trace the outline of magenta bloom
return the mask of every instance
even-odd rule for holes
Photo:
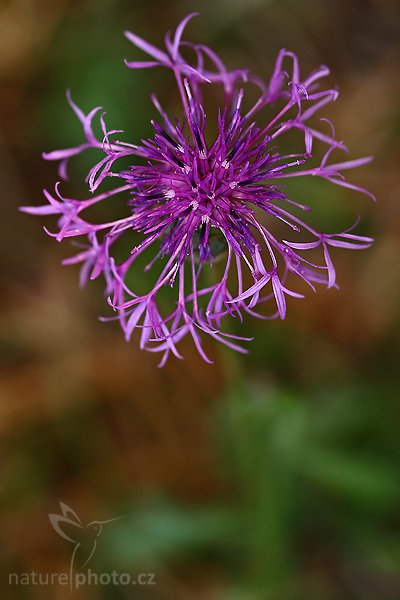
[[[349,233],[354,228],[335,234],[318,232],[296,215],[311,209],[288,198],[281,180],[292,177],[315,176],[374,197],[369,192],[346,181],[342,171],[369,163],[370,157],[331,164],[333,150],[347,150],[335,137],[333,126],[325,119],[320,119],[321,131],[311,124],[316,113],[338,96],[336,89],[321,89],[319,81],[330,73],[324,65],[305,77],[301,77],[297,57],[289,51],[280,50],[270,80],[266,83],[241,68],[230,72],[211,48],[181,40],[184,29],[194,14],[190,14],[179,24],[173,37],[166,35],[166,51],[158,49],[130,32],[126,33],[128,40],[151,57],[145,62],[125,62],[131,69],[161,67],[169,68],[175,77],[182,108],[180,118],[169,117],[153,95],[152,100],[159,114],[159,122],[151,121],[154,131],[151,138],[130,144],[114,137],[119,131],[108,131],[103,116],[99,116],[104,138],[99,140],[92,130],[92,121],[101,108],[95,108],[86,115],[67,97],[83,127],[86,141],[76,147],[44,154],[45,159],[60,161],[60,177],[65,180],[68,159],[92,148],[101,149],[104,156],[90,171],[87,180],[92,194],[107,177],[118,178],[120,183],[113,189],[84,200],[64,198],[57,183],[54,196],[45,190],[47,206],[22,208],[27,212],[38,215],[59,214],[59,232],[52,235],[59,241],[65,238],[85,238],[87,242],[83,250],[63,263],[81,263],[81,283],[104,275],[109,304],[115,311],[128,341],[135,329],[140,329],[140,348],[162,353],[162,365],[171,353],[181,359],[177,344],[186,334],[190,334],[201,356],[210,362],[202,347],[202,334],[206,334],[240,352],[246,352],[239,343],[250,338],[238,338],[221,330],[224,317],[242,317],[243,312],[262,318],[286,317],[286,295],[299,298],[304,296],[288,287],[298,277],[315,290],[315,283],[335,287],[335,272],[329,248],[363,249],[371,245],[373,239]],[[85,211],[97,203],[109,203],[120,193],[126,197],[126,217],[96,225],[85,217]],[[216,87],[223,90],[224,100],[216,115],[210,115],[207,127],[203,90]],[[146,293],[135,290],[135,266],[151,252],[150,261],[145,268],[149,283]],[[301,152],[287,154],[279,150],[283,136],[293,130],[300,136]],[[175,289],[175,300],[169,314],[162,311],[162,291],[167,285]],[[245,108],[244,88],[254,84],[259,92],[257,102]],[[266,123],[256,124],[255,118],[262,108],[265,115],[267,106],[272,116]],[[326,147],[321,161],[313,160],[314,142]],[[128,256],[121,257],[121,238],[131,239]],[[259,315],[255,309],[260,303],[271,303],[273,310]],[[277,237],[279,221],[289,230],[284,240]],[[124,156],[132,159],[129,167],[118,168],[118,160]],[[314,248],[321,251],[321,264],[316,264]],[[182,51],[194,57],[191,65],[182,55]]]

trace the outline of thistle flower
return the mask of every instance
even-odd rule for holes
[[[154,94],[152,100],[160,119],[152,121],[153,137],[133,144],[115,138],[121,131],[107,129],[103,113],[99,117],[104,139],[96,137],[91,123],[101,109],[97,107],[85,115],[68,94],[68,101],[83,126],[85,141],[76,147],[43,154],[45,159],[59,161],[61,179],[67,179],[67,162],[90,148],[100,149],[104,156],[90,171],[87,180],[92,194],[107,177],[119,178],[119,186],[81,201],[64,197],[58,182],[54,194],[44,191],[48,204],[40,207],[23,207],[24,211],[38,215],[59,215],[58,233],[48,233],[60,241],[66,238],[86,238],[88,246],[63,264],[81,263],[81,285],[102,275],[105,279],[109,305],[114,309],[128,341],[136,329],[140,330],[140,348],[162,353],[161,366],[171,353],[179,358],[178,342],[189,333],[201,356],[211,363],[202,346],[203,333],[240,352],[246,352],[239,342],[250,339],[223,332],[223,317],[241,317],[245,313],[265,319],[286,317],[286,296],[301,298],[302,294],[289,288],[288,280],[301,279],[315,291],[315,284],[324,284],[329,288],[336,286],[330,248],[362,249],[370,246],[373,239],[351,233],[354,226],[337,234],[324,233],[313,228],[297,215],[311,209],[287,197],[282,181],[292,177],[315,176],[373,197],[370,193],[346,180],[342,171],[369,163],[371,157],[332,163],[331,156],[335,150],[347,150],[343,143],[336,140],[333,125],[323,118],[320,129],[310,123],[319,111],[338,96],[336,89],[321,89],[321,80],[329,74],[329,69],[323,65],[306,77],[301,77],[297,55],[285,50],[279,51],[271,78],[267,83],[243,69],[228,70],[220,58],[208,46],[182,41],[183,31],[195,12],[182,20],[172,37],[169,33],[165,39],[166,50],[161,50],[128,31],[125,37],[151,58],[142,62],[125,62],[130,69],[163,67],[169,69],[175,78],[183,114],[178,118],[168,116]],[[85,218],[85,212],[94,205],[112,201],[118,194],[126,197],[126,217],[96,225]],[[139,293],[132,284],[139,256],[153,251],[152,260],[144,269],[156,271],[156,277],[146,293]],[[207,118],[203,100],[204,87],[223,89],[224,101],[212,123],[206,127]],[[294,131],[301,137],[301,152],[288,153],[279,149],[286,134]],[[163,313],[159,299],[162,289],[169,286],[176,292],[170,314]],[[244,89],[253,84],[259,91],[256,103],[245,108]],[[114,247],[119,239],[130,239],[130,253],[122,259]],[[321,161],[312,160],[315,142],[325,147]],[[270,108],[271,119],[257,125],[254,117]],[[276,225],[280,222],[288,229],[287,239],[279,239]],[[264,302],[273,305],[270,312],[257,313],[255,308]],[[118,168],[118,160],[128,156],[131,162],[129,168]],[[320,248],[321,264],[316,263],[309,251]],[[192,54],[192,64],[183,57],[183,52]]]

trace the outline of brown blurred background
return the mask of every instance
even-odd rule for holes
[[[399,356],[400,246],[399,210],[400,107],[400,4],[394,0],[245,0],[186,1],[82,0],[0,0],[0,97],[1,263],[0,328],[1,596],[5,598],[71,598],[68,586],[9,586],[9,572],[67,572],[73,546],[53,531],[47,514],[60,512],[59,500],[71,506],[85,522],[127,516],[106,528],[89,567],[96,571],[156,572],[157,583],[154,587],[87,586],[72,593],[73,598],[292,600],[396,600],[400,599]],[[341,188],[332,189],[314,180],[292,188],[297,200],[315,203],[317,217],[333,232],[363,214],[362,233],[376,237],[374,248],[361,253],[336,252],[340,291],[324,291],[290,303],[285,323],[245,321],[245,332],[256,337],[246,358],[207,344],[215,365],[204,365],[189,342],[184,344],[185,362],[169,361],[161,371],[152,355],[140,352],[135,340],[127,346],[116,323],[99,323],[97,315],[106,313],[101,286],[97,282],[80,291],[76,267],[60,267],[60,261],[72,253],[67,241],[60,245],[43,232],[44,220],[18,213],[19,204],[41,204],[41,190],[56,181],[55,165],[41,160],[41,152],[81,142],[81,130],[64,97],[67,86],[84,111],[102,104],[113,127],[123,128],[135,140],[150,133],[150,91],[171,99],[174,89],[166,72],[130,72],[121,61],[135,53],[121,33],[127,28],[160,46],[165,32],[193,9],[201,13],[186,34],[215,48],[230,66],[247,66],[267,79],[278,49],[285,47],[298,52],[305,73],[323,62],[332,68],[331,84],[338,83],[341,96],[327,112],[354,157],[375,154],[373,165],[351,174],[351,179],[376,193],[378,204]],[[83,197],[86,164],[78,164],[70,188],[76,197]]]

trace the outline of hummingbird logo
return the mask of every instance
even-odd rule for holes
[[[78,562],[82,569],[89,563],[97,547],[97,541],[103,530],[103,525],[110,523],[123,518],[123,516],[103,521],[92,521],[85,525],[73,509],[61,501],[59,502],[62,514],[49,514],[49,519],[52,526],[59,535],[74,545],[70,565],[70,583],[72,588],[72,578],[74,567]]]

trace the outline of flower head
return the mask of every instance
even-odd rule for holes
[[[366,190],[347,182],[342,171],[368,163],[371,157],[332,163],[331,156],[335,150],[346,150],[345,144],[336,140],[333,125],[323,118],[321,130],[310,124],[315,114],[339,95],[335,89],[321,89],[320,82],[330,73],[326,66],[321,66],[305,78],[301,77],[297,56],[281,49],[268,83],[242,69],[230,71],[210,48],[181,40],[184,29],[194,14],[189,14],[178,26],[173,36],[165,36],[166,50],[159,49],[130,32],[126,33],[127,39],[150,57],[147,61],[125,62],[131,69],[161,67],[171,70],[175,78],[182,107],[181,118],[168,117],[155,95],[152,100],[160,117],[152,121],[153,133],[150,138],[133,144],[115,138],[120,131],[107,129],[103,114],[99,117],[104,139],[96,137],[91,123],[101,108],[83,114],[68,94],[69,102],[83,126],[85,141],[77,147],[46,153],[44,159],[60,161],[60,177],[66,180],[68,160],[90,148],[102,149],[103,157],[88,173],[88,183],[92,196],[84,201],[64,197],[57,183],[54,195],[45,190],[47,206],[22,208],[27,212],[39,215],[59,214],[59,231],[53,235],[58,240],[74,237],[86,238],[87,246],[78,255],[66,260],[64,264],[81,263],[81,283],[104,275],[109,303],[115,311],[128,341],[136,329],[140,330],[140,347],[155,352],[162,352],[162,365],[171,353],[181,358],[177,345],[185,335],[190,334],[201,356],[209,362],[202,346],[202,334],[206,334],[240,352],[246,352],[239,343],[249,338],[238,338],[222,330],[222,320],[228,316],[241,318],[246,313],[263,318],[286,317],[286,296],[303,297],[289,288],[288,279],[300,278],[314,290],[317,283],[335,287],[335,271],[330,254],[331,247],[358,249],[370,247],[373,239],[351,233],[352,228],[336,235],[318,232],[297,215],[310,209],[287,197],[281,181],[292,177],[315,176],[371,196]],[[112,201],[117,194],[126,197],[126,216],[117,220],[96,224],[84,218],[85,212],[95,204]],[[150,248],[152,259],[144,271],[156,270],[156,276],[146,293],[139,293],[131,283],[139,260]],[[224,102],[208,125],[203,98],[204,86],[223,88]],[[286,133],[296,131],[302,140],[300,152],[279,151]],[[161,312],[159,299],[162,289],[170,285],[175,291],[174,304],[168,314]],[[256,103],[245,109],[244,89],[251,83],[260,91]],[[117,178],[120,184],[110,191],[94,194],[104,178]],[[121,238],[132,239],[128,255],[121,258],[115,248]],[[271,118],[262,124],[255,122],[259,112],[268,107],[273,110]],[[316,142],[325,147],[321,161],[313,161],[313,149]],[[279,239],[276,224],[282,222],[293,239]],[[321,249],[322,265],[308,259],[309,250]],[[258,304],[270,302],[273,308],[268,315],[255,312]],[[129,167],[119,168],[118,161],[129,156]],[[194,57],[191,64],[182,54],[190,51]],[[209,270],[213,279],[204,281]]]

